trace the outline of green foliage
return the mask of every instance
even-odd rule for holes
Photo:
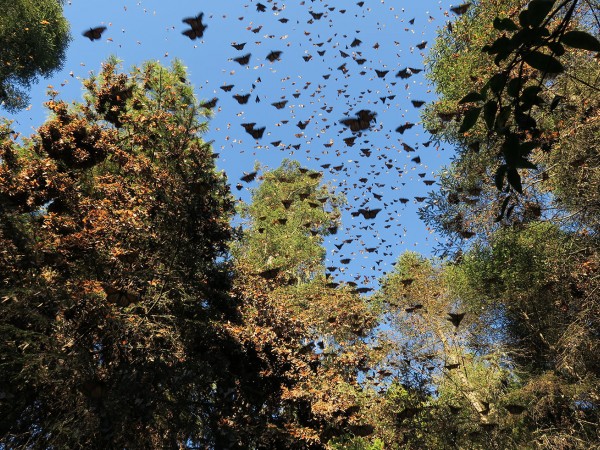
[[[17,1],[2,1],[2,14],[0,18],[0,42],[2,42],[2,51],[0,55],[0,105],[9,111],[13,111],[25,107],[28,101],[27,90],[39,76],[48,77],[55,71],[60,69],[65,58],[65,52],[70,39],[68,22],[63,16],[61,1],[53,0],[15,0]]]
[[[325,256],[325,250],[322,246],[323,237],[337,232],[340,214],[339,207],[344,202],[341,197],[334,194],[329,187],[320,185],[321,174],[301,168],[298,162],[285,160],[279,168],[263,174],[261,186],[254,191],[252,205],[240,207],[242,216],[250,221],[250,226],[236,252],[249,260],[258,271],[276,268],[288,274],[289,280],[307,281],[317,275],[322,276],[324,272],[322,264]]]

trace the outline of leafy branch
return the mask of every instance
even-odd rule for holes
[[[541,148],[547,152],[550,148],[548,143],[543,141],[544,135],[532,113],[546,103],[541,94],[549,79],[567,71],[560,59],[567,52],[565,47],[590,52],[600,52],[600,40],[586,31],[574,29],[575,15],[581,0],[566,0],[556,5],[556,0],[533,0],[519,13],[517,23],[510,18],[496,17],[493,22],[494,29],[504,33],[490,44],[484,46],[481,51],[495,57],[494,62],[501,70],[489,78],[480,91],[470,92],[460,100],[459,104],[472,104],[464,113],[459,133],[467,133],[482,117],[489,136],[497,136],[502,140],[501,151],[502,164],[496,170],[495,183],[498,190],[523,192],[519,169],[538,169],[529,156],[534,149]],[[550,112],[554,111],[564,97],[556,94],[548,107]],[[504,215],[504,210],[508,202],[504,202],[500,217]]]

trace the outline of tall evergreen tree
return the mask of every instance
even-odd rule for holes
[[[226,256],[231,202],[224,175],[215,171],[211,148],[198,137],[206,127],[202,111],[185,80],[185,68],[176,62],[170,70],[151,62],[127,74],[118,72],[115,61],[107,62],[99,75],[86,81],[86,102],[69,105],[53,96],[47,104],[52,116],[22,146],[5,137],[2,141],[0,159],[0,328],[3,339],[0,345],[0,442],[7,448],[178,448],[187,442],[210,442],[211,416],[223,379],[231,375],[222,369],[230,358],[235,358],[235,345],[221,325],[233,309],[227,298],[228,273],[221,260]]]
[[[1,13],[0,18],[0,42],[2,46],[0,53],[0,106],[11,112],[26,106],[29,98],[27,91],[31,85],[39,76],[47,77],[60,68],[64,62],[66,49],[70,40],[69,27],[67,20],[63,17],[62,1],[56,0],[18,0],[14,1],[4,0],[0,3]]]

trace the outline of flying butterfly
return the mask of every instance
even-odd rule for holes
[[[103,33],[107,28],[106,26],[98,26],[100,27],[91,28],[88,30],[82,33],[83,36],[91,40],[89,41],[99,40],[101,37]]]
[[[244,173],[244,177],[243,175],[240,179],[245,182],[248,183],[254,180],[258,172],[254,171],[249,173],[245,172]]]
[[[219,98],[215,97],[211,100],[206,102],[201,103],[200,106],[200,107],[208,109],[211,109],[215,107]]]
[[[223,91],[228,92],[232,90],[234,86],[235,85],[224,85],[219,88],[223,90]]]
[[[286,100],[282,100],[284,101],[275,102],[270,105],[274,106],[277,109],[281,109],[285,107],[285,105],[289,102]]]
[[[241,124],[244,128],[253,138],[258,139],[262,138],[263,135],[265,130],[265,127],[260,128],[256,129],[254,127],[255,123],[244,123],[246,124]]]
[[[324,13],[316,13],[312,11],[309,11],[309,12],[314,19],[316,20],[320,20]]]
[[[246,104],[248,101],[251,94],[250,93],[243,95],[237,94],[233,95],[233,98],[240,104]]]
[[[282,51],[271,51],[266,57],[270,62],[274,62],[278,60],[279,60],[280,56],[282,53]]]
[[[425,103],[425,101],[417,100],[411,100],[413,107],[418,108],[422,107]]]
[[[249,132],[255,140],[256,139],[261,139],[263,136],[266,127],[262,127],[262,128],[255,129],[250,132]]]
[[[350,128],[352,132],[356,132],[368,129],[370,125],[375,119],[376,113],[369,110],[361,110],[357,112],[357,116],[340,120],[340,123]]]
[[[378,77],[380,78],[384,78],[389,71],[390,70],[379,70],[375,69],[375,71]]]
[[[356,211],[366,219],[375,219],[378,214],[381,210],[381,208],[373,209],[362,209],[362,208]]]
[[[347,146],[353,146],[355,142],[356,137],[348,137],[343,139],[344,141]]]
[[[250,53],[240,57],[234,58],[233,57],[233,61],[234,61],[241,65],[246,65],[249,63],[251,55]]]
[[[404,79],[406,79],[412,76],[412,73],[410,72],[409,71],[408,67],[399,71],[395,76]]]
[[[450,11],[459,16],[460,16],[466,13],[470,7],[472,3],[466,3],[450,8]]]
[[[355,38],[350,45],[353,48],[358,46],[363,42],[357,38]]]
[[[425,48],[427,44],[427,43],[428,42],[425,41],[421,42],[422,43],[416,45],[417,48],[421,50],[425,49]]]
[[[237,50],[243,50],[244,46],[245,48],[246,43],[232,43],[231,45]]]
[[[181,33],[188,37],[192,40],[203,37],[204,32],[208,26],[202,23],[203,13],[201,13],[195,17],[190,17],[182,19],[182,22],[185,23],[191,27],[191,29],[182,31],[184,32]]]
[[[404,134],[405,131],[413,127],[414,127],[415,124],[410,122],[406,122],[406,123],[397,127],[395,131],[401,134]]]

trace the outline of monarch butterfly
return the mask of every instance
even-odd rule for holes
[[[450,11],[459,16],[465,14],[470,7],[472,5],[469,3],[466,3],[450,8]]]
[[[254,129],[254,125],[255,127],[256,123],[242,123],[241,126],[248,132],[249,132]]]
[[[200,13],[198,16],[194,17],[185,18],[181,21],[189,25],[190,25],[191,29],[181,32],[192,40],[198,38],[202,38],[207,25],[202,23],[203,13]]]
[[[203,31],[201,32],[197,31],[199,30],[192,29],[188,29],[190,30],[186,30],[182,31],[182,34],[190,38],[190,40],[192,40],[203,37]]]
[[[279,58],[282,53],[282,51],[271,51],[267,56],[266,58],[271,62],[273,62],[279,59]]]
[[[273,106],[278,109],[281,109],[285,107],[285,105],[289,102],[286,100],[282,101],[272,103],[272,107]]]
[[[411,100],[413,107],[418,108],[422,107],[425,103],[425,101],[417,100]]]
[[[252,135],[252,136],[254,139],[258,139],[262,138],[263,135],[265,130],[265,127],[261,127],[263,128],[254,129],[248,132]]]
[[[409,78],[413,74],[409,72],[408,68],[404,68],[397,73],[396,76],[397,77],[404,79]]]
[[[425,41],[421,42],[422,43],[416,45],[417,48],[421,50],[425,49],[425,48],[427,44],[427,43],[428,42]]]
[[[251,94],[239,95],[241,94],[236,94],[232,97],[240,104],[245,104],[248,102],[250,95]]]
[[[376,217],[381,210],[381,208],[376,208],[378,209],[359,209],[358,212],[366,219],[372,219],[376,218]]]
[[[389,71],[390,70],[379,70],[375,69],[375,71],[378,77],[380,78],[384,78],[385,76]]]
[[[234,58],[233,57],[233,61],[234,61],[241,65],[246,65],[249,63],[251,55],[250,53],[240,57]]]
[[[107,28],[106,26],[98,26],[100,27],[91,28],[88,30],[82,33],[83,36],[89,38],[91,42],[92,41],[101,39],[100,38],[103,33]]]
[[[244,172],[244,177],[243,175],[240,179],[245,182],[250,182],[254,180],[257,174],[257,172],[256,171],[248,173]]]
[[[218,99],[218,98],[215,97],[211,100],[200,104],[200,107],[208,109],[211,109],[215,107],[217,103]]]
[[[395,131],[401,134],[402,134],[407,130],[413,127],[415,124],[410,122],[406,122],[406,123],[397,127]]]
[[[414,148],[409,145],[405,143],[402,143],[403,149],[407,152],[414,152],[415,150]]]
[[[360,294],[369,292],[373,290],[373,288],[365,287],[361,287],[356,289],[355,288],[355,293],[356,292]]]
[[[263,135],[265,128],[266,127],[258,128],[260,129],[256,129],[253,127],[257,124],[253,123],[245,123],[240,125],[251,135],[256,139],[260,139]]]
[[[357,38],[355,38],[350,45],[353,48],[358,46],[363,42]]]
[[[350,118],[341,120],[340,122],[345,125],[349,127],[351,131],[355,132],[368,129],[372,121],[374,121],[376,113],[368,110],[360,110],[357,114],[357,118]]]
[[[242,50],[246,44],[247,43],[236,43],[234,44],[230,44],[237,50]]]
[[[112,286],[107,283],[102,283],[102,286],[105,293],[108,303],[115,304],[121,307],[125,307],[140,300],[140,296],[134,292],[130,290],[118,289]]]
[[[220,87],[223,91],[227,92],[231,91],[234,86],[235,85],[224,85]]]
[[[349,146],[353,146],[356,138],[354,137],[348,137],[343,139],[346,145]]]
[[[323,12],[319,13],[316,13],[312,11],[309,11],[309,12],[314,19],[317,20],[321,19],[324,13]]]

